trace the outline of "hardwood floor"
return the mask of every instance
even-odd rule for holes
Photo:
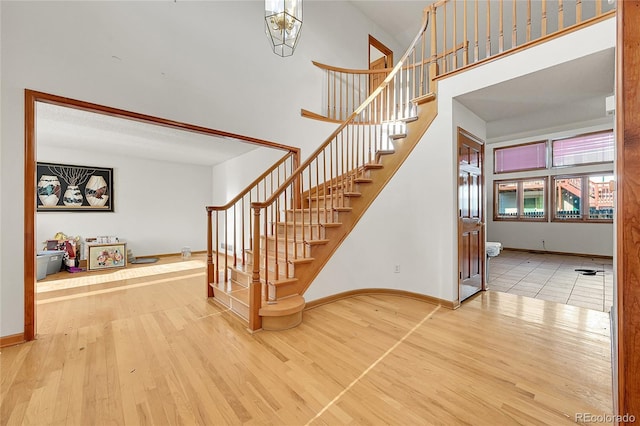
[[[55,297],[41,300],[38,306],[38,340],[1,350],[0,424],[192,424],[223,425],[448,424],[498,425],[505,424],[573,424],[577,413],[612,414],[609,333],[609,321],[606,313],[508,294],[488,292],[475,296],[454,311],[411,299],[393,296],[356,296],[305,311],[303,325],[284,332],[247,333],[234,314],[205,299],[204,269],[181,271],[144,279],[136,278],[114,284],[86,287],[84,296],[78,287],[57,293]]]

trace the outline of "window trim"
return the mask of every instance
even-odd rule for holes
[[[565,174],[551,176],[551,181],[550,186],[553,190],[553,195],[549,194],[552,199],[551,204],[551,222],[564,223],[613,223],[613,218],[609,219],[590,219],[588,211],[589,207],[588,203],[581,202],[580,218],[561,218],[557,217],[557,201],[555,196],[556,184],[556,179],[567,179],[571,178],[575,179],[580,178],[582,181],[582,188],[588,188],[588,181],[591,176],[601,176],[610,175],[615,177],[615,173],[612,171],[601,171],[599,172],[579,173],[563,175]],[[615,204],[613,210],[615,215]]]
[[[520,144],[511,145],[499,147],[493,149],[493,171],[494,175],[506,174],[511,173],[516,173],[528,171],[539,170],[549,170],[549,146],[548,139],[544,139],[542,140],[532,141]],[[545,144],[545,167],[538,167],[505,171],[496,171],[496,164],[497,166],[496,156],[497,152],[503,150],[530,145],[536,144]]]
[[[534,177],[494,180],[493,183],[493,221],[516,222],[549,222],[549,176],[536,176]],[[529,217],[524,215],[524,190],[523,183],[526,181],[533,181],[535,180],[539,180],[543,181],[543,191],[544,213],[542,217]],[[518,215],[514,217],[506,217],[499,215],[499,202],[498,189],[499,185],[505,183],[516,183],[516,196],[518,208]]]

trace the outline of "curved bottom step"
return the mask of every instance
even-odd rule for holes
[[[269,304],[265,305],[260,309],[259,314],[262,318],[262,330],[279,331],[297,327],[302,321],[302,312],[306,304],[304,298],[299,295],[295,295],[283,299],[279,299],[276,304]]]

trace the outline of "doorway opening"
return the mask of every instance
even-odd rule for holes
[[[458,247],[459,275],[458,298],[460,302],[485,289],[485,269],[486,265],[485,252],[484,201],[484,142],[458,126],[457,136],[458,156]]]
[[[192,175],[179,174],[175,170],[188,171],[198,169],[197,174],[209,183],[198,186],[204,188],[196,205],[184,206],[198,220],[188,217],[183,223],[202,223],[203,207],[211,201],[212,191],[205,188],[212,189],[211,168],[222,161],[221,157],[214,163],[193,163],[177,162],[176,158],[191,151],[196,157],[203,158],[211,151],[224,152],[231,158],[259,147],[264,147],[287,152],[298,152],[297,148],[235,134],[58,96],[26,89],[25,93],[24,236],[24,339],[28,341],[36,337],[36,253],[42,249],[43,234],[38,235],[38,215],[48,215],[46,222],[51,225],[46,234],[54,236],[62,222],[53,223],[64,215],[71,226],[63,231],[73,235],[84,234],[75,231],[83,224],[86,232],[90,223],[96,224],[88,235],[112,235],[119,232],[116,224],[128,224],[130,230],[142,223],[148,230],[145,244],[155,244],[166,235],[166,223],[158,225],[152,222],[160,218],[164,209],[148,205],[146,210],[139,209],[136,219],[127,218],[127,210],[135,209],[122,203],[146,193],[147,200],[165,200],[164,206],[179,215],[182,210],[181,203],[171,203],[172,197],[166,194],[162,194],[165,184],[154,185],[159,181],[157,173],[146,173],[149,169],[144,163],[152,160],[159,164],[164,160],[152,157],[165,148],[164,170],[165,180],[173,177],[174,183],[169,192],[176,195],[175,187],[185,181],[193,183]],[[129,174],[125,177],[122,167],[115,169],[113,185],[116,189],[115,211],[108,213],[75,211],[71,212],[39,212],[41,200],[37,195],[39,177],[37,170],[38,161],[50,161],[75,165],[80,162],[88,166],[111,166],[116,152],[127,161],[138,158],[140,167],[129,167]],[[38,158],[38,144],[45,139],[39,132],[39,124],[43,125],[47,115],[55,118],[57,113],[73,117],[69,122],[78,121],[81,117],[101,123],[96,134],[113,131],[116,126],[125,140],[125,130],[145,126],[147,132],[153,133],[152,140],[161,140],[161,144],[153,148],[141,142],[142,147],[134,147],[130,139],[124,144],[113,136],[110,144],[106,148],[91,144],[90,138],[78,140],[62,149],[59,143],[53,144],[40,153],[52,158]],[[173,251],[179,252],[184,240],[172,242],[178,249],[169,251],[165,248],[150,254],[169,254]],[[61,195],[57,201],[63,209],[73,208],[64,204]],[[106,214],[112,226],[100,226],[101,221],[106,219]],[[83,158],[72,156],[84,148]],[[188,199],[191,195],[186,189],[181,200]],[[55,131],[63,131],[68,122],[57,127]],[[175,217],[171,222],[181,222]],[[136,152],[144,157],[135,157]],[[63,157],[62,150],[69,156]],[[173,163],[168,156],[173,155]],[[82,194],[86,201],[87,194]]]

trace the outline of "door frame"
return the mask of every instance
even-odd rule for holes
[[[459,180],[460,170],[460,145],[461,137],[465,137],[481,145],[480,160],[481,177],[479,183],[481,187],[482,199],[479,205],[480,213],[480,221],[482,224],[482,233],[481,250],[483,254],[480,258],[481,291],[486,291],[487,287],[486,278],[486,218],[486,198],[485,175],[485,149],[486,143],[480,138],[461,127],[457,125],[456,138],[456,155],[455,159],[456,163],[456,192],[457,196],[456,201],[457,208],[455,212],[456,222],[456,233],[458,254],[457,259],[458,268],[457,275],[457,301],[456,305],[459,306],[461,302],[460,298],[461,270],[461,250],[460,227],[460,199],[459,192],[460,184]]]
[[[393,67],[393,51],[386,46],[370,34],[368,36],[368,69],[370,69],[372,61],[371,60],[371,47],[373,47],[382,53],[387,59],[387,67]]]

